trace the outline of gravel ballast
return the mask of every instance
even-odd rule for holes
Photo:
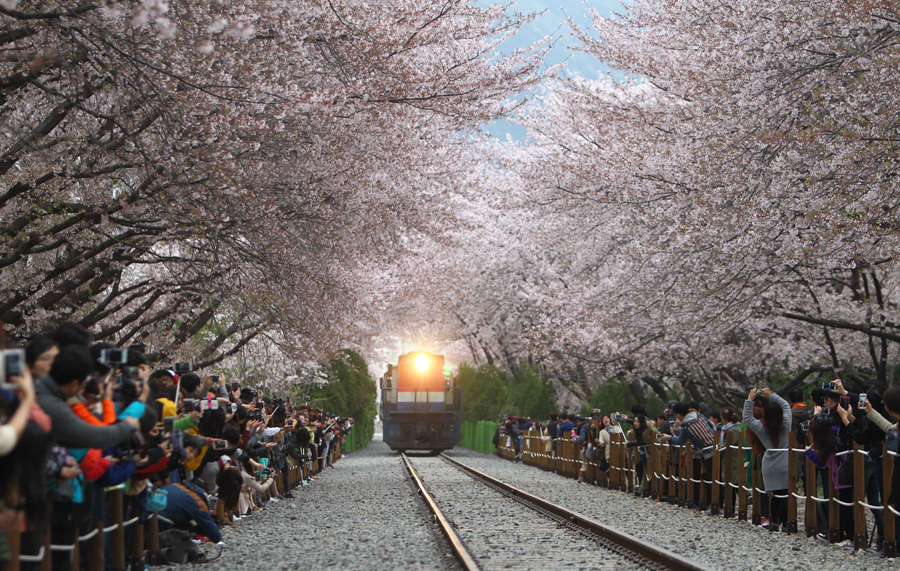
[[[409,455],[410,461],[423,483],[470,553],[485,571],[504,569],[567,569],[629,570],[640,568],[598,544],[566,528],[465,474],[439,458],[426,458]]]
[[[427,524],[423,519],[397,454],[380,441],[348,454],[332,468],[319,475],[317,480],[309,486],[293,490],[296,499],[269,503],[265,509],[223,530],[225,548],[220,559],[202,568],[213,570],[241,571],[315,569],[439,569],[443,564]]]
[[[873,552],[855,553],[850,549],[803,536],[771,532],[745,522],[714,516],[617,491],[607,490],[588,484],[579,484],[574,480],[522,464],[458,447],[446,454],[472,467],[512,485],[600,522],[716,569],[732,571],[749,570],[809,570],[822,571],[855,569],[878,570],[898,569],[895,560],[888,560]]]

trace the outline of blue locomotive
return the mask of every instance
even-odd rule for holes
[[[383,439],[392,450],[403,452],[407,450],[430,450],[436,454],[452,448],[460,441],[461,393],[459,388],[455,386],[451,375],[444,370],[444,357],[426,352],[413,352],[399,357],[397,366],[389,365],[386,373],[381,379],[381,416],[383,424]]]

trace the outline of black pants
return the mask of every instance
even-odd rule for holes
[[[772,497],[769,512],[769,518],[771,523],[775,525],[779,525],[787,522],[788,516],[788,498],[779,498],[776,496],[785,496],[789,493],[787,489],[772,491]]]

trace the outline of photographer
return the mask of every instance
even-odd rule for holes
[[[129,440],[133,432],[140,427],[137,418],[127,418],[120,422],[107,426],[95,426],[82,421],[67,404],[68,399],[78,396],[87,377],[93,369],[92,359],[87,348],[82,346],[70,345],[62,348],[55,359],[49,374],[38,380],[35,388],[37,402],[52,420],[51,437],[64,447],[83,448],[104,448]]]
[[[761,394],[766,401],[763,410],[763,418],[761,422],[754,417],[752,408],[758,392],[755,388],[750,390],[744,406],[743,419],[746,424],[760,440],[766,449],[762,459],[762,471],[764,490],[773,493],[770,510],[771,530],[776,530],[787,521],[787,499],[776,496],[788,494],[788,459],[789,437],[792,420],[789,404],[769,389],[762,389]]]

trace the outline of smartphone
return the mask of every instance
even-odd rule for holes
[[[128,354],[127,349],[108,348],[106,349],[102,349],[99,361],[103,364],[110,368],[116,368],[120,365],[128,362]]]
[[[845,410],[849,410],[850,406],[850,400],[848,396],[841,396],[840,399],[839,406]]]
[[[2,366],[0,366],[0,387],[10,389],[15,389],[15,384],[10,381],[11,377],[17,377],[23,375],[25,368],[25,354],[24,349],[8,349],[2,351]]]
[[[164,431],[167,433],[171,433],[174,429],[174,423],[175,417],[166,417],[163,422],[164,426]]]
[[[201,411],[214,410],[218,410],[219,406],[218,400],[212,399],[214,400],[206,399],[201,399],[199,402]]]
[[[823,382],[822,387],[823,390],[831,391],[835,390],[836,386],[837,385],[833,382]]]
[[[230,410],[233,415],[234,412],[235,414],[238,407],[237,403],[231,403],[230,406]]]
[[[211,382],[214,384],[218,384],[220,377],[220,375],[211,375]]]
[[[228,442],[224,440],[213,440],[212,444],[212,448],[215,450],[223,450],[227,448],[228,446]]]
[[[665,435],[661,433],[657,433],[656,435],[656,439],[658,440],[662,440]]]
[[[192,362],[179,362],[174,364],[174,372],[179,375],[192,372],[194,371],[194,366]]]
[[[867,394],[862,392],[859,396],[858,407],[860,410],[864,410],[866,408],[867,400]]]

